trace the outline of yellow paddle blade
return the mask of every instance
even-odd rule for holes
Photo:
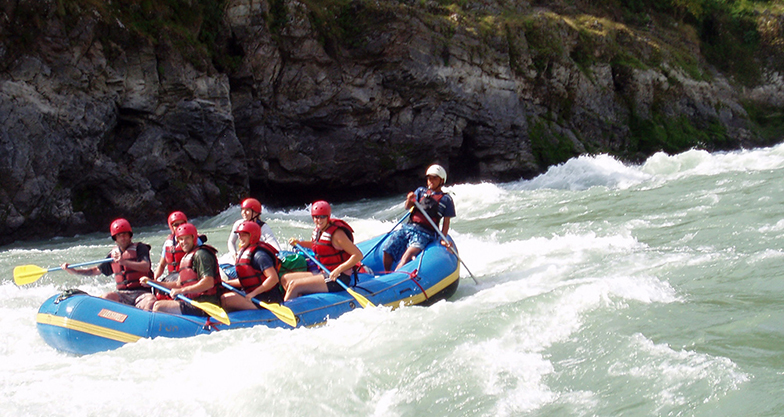
[[[292,310],[286,307],[282,306],[278,304],[270,304],[266,303],[256,300],[260,306],[270,311],[283,322],[295,328],[297,324],[297,320]]]
[[[14,281],[16,285],[25,285],[36,281],[44,274],[49,270],[42,268],[35,265],[24,265],[15,267],[13,272],[14,274]]]
[[[191,304],[196,307],[202,310],[223,324],[230,325],[230,320],[226,312],[220,307],[214,304],[206,302],[198,302],[190,299]]]
[[[350,295],[352,295],[360,304],[363,308],[368,307],[366,306],[375,307],[375,305],[371,302],[368,299],[349,288],[346,288]]]

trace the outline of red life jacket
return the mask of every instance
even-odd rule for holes
[[[185,255],[185,253],[176,241],[173,234],[170,234],[167,238],[165,245],[165,259],[167,263],[168,272],[171,273],[179,271],[179,264],[181,260]]]
[[[151,270],[144,272],[133,270],[129,270],[122,266],[116,262],[112,262],[111,266],[116,283],[116,288],[119,290],[131,290],[145,288],[140,284],[140,279],[145,276],[152,277],[152,272]],[[121,251],[116,245],[112,250],[111,254],[120,253],[120,258],[133,261],[138,261],[137,256],[137,246],[141,243],[132,243],[125,251]]]
[[[192,267],[193,263],[193,257],[198,250],[204,249],[210,252],[215,257],[218,251],[210,245],[201,245],[192,250],[184,255],[179,264],[179,279],[181,287],[186,287],[194,284],[201,279]],[[192,299],[204,296],[216,295],[221,284],[221,280],[220,273],[218,269],[218,263],[216,257],[215,268],[212,274],[214,280],[213,287],[202,292],[198,293],[190,293],[184,295]]]
[[[274,264],[275,270],[279,271],[281,263],[277,256],[278,251],[272,246],[264,242],[257,242],[256,245],[241,249],[238,255],[235,268],[240,284],[245,292],[251,292],[261,285],[266,278],[263,273],[252,266],[252,259],[257,250],[263,250],[267,252],[273,260]]]
[[[335,231],[342,228],[349,238],[353,243],[353,229],[344,221],[337,219],[330,219],[330,224],[322,233],[318,227],[314,229],[312,237],[312,249],[318,259],[327,269],[331,271],[349,259],[352,256],[345,251],[336,249],[332,243],[332,237]]]
[[[441,217],[438,211],[438,206],[440,201],[444,194],[441,192],[436,193],[431,190],[427,190],[418,201],[425,209],[425,211],[430,217],[436,225],[439,225]],[[428,230],[435,232],[436,231],[421,211],[415,208],[411,215],[410,220],[412,222],[420,225]]]

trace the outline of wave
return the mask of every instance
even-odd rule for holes
[[[599,186],[614,189],[624,190],[636,185],[652,181],[663,182],[694,176],[716,175],[728,172],[770,170],[784,167],[784,143],[773,147],[713,153],[702,150],[691,150],[675,155],[669,155],[663,152],[656,153],[650,157],[641,165],[627,164],[610,155],[605,154],[589,156],[585,155],[570,159],[564,163],[550,167],[546,172],[530,180],[521,180],[510,185],[510,190],[533,190],[548,189],[580,191]]]

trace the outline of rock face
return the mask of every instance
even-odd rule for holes
[[[579,32],[562,21],[553,23],[546,10],[531,9],[531,27],[544,20],[561,46],[548,51],[531,31],[509,29],[481,36],[460,26],[442,23],[460,19],[444,9],[441,23],[428,21],[403,3],[372,10],[355,1],[344,14],[372,14],[374,26],[360,26],[338,43],[326,36],[302,1],[228,0],[216,49],[237,60],[234,68],[218,70],[212,62],[188,57],[165,36],[151,40],[94,10],[64,19],[55,0],[22,0],[0,7],[4,22],[21,22],[30,12],[40,16],[35,27],[3,26],[0,35],[7,40],[0,48],[0,147],[0,245],[33,236],[51,236],[106,229],[113,218],[126,217],[134,224],[163,224],[169,211],[180,209],[192,216],[214,214],[250,194],[272,204],[303,204],[314,198],[341,199],[402,192],[420,183],[423,170],[436,160],[447,167],[451,181],[512,180],[541,173],[548,165],[583,152],[627,152],[635,138],[633,121],[649,121],[653,116],[684,117],[696,127],[718,126],[732,140],[724,147],[759,145],[740,100],[753,99],[767,105],[782,106],[782,74],[768,69],[764,85],[748,90],[736,87],[718,73],[709,81],[696,81],[677,67],[637,68],[598,59],[612,48],[599,43],[584,51]],[[652,53],[647,40],[631,31],[617,30],[627,43],[638,43],[641,54]],[[285,15],[284,25],[269,17]],[[652,150],[638,145],[641,156]],[[31,40],[24,37],[27,32],[39,33]],[[13,47],[22,39],[25,47]]]
[[[62,20],[52,17],[36,29],[43,30],[30,52],[4,49],[2,59],[5,69],[0,81],[0,144],[3,150],[0,160],[0,175],[3,179],[0,193],[0,243],[37,236],[104,230],[115,217],[126,217],[134,224],[164,223],[169,211],[179,208],[194,215],[216,212],[247,193],[248,175],[244,150],[236,135],[231,110],[229,79],[225,74],[198,72],[165,42],[155,45],[140,37],[129,38],[121,26],[109,27],[94,15],[87,13],[69,28]],[[14,12],[22,13],[25,6],[45,16],[51,15],[46,6],[54,7],[54,2],[21,4]],[[122,46],[107,40],[109,31],[121,32],[118,38],[128,43]]]

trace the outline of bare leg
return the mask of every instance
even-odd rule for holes
[[[326,283],[322,274],[312,275],[308,278],[302,278],[295,281],[291,282],[284,297],[284,301],[288,301],[301,295],[323,292],[328,292],[328,288]]]
[[[290,272],[280,277],[280,282],[284,289],[288,290],[288,289],[292,282],[305,278],[313,277],[313,273],[309,272]]]
[[[114,292],[110,292],[103,295],[102,298],[117,302],[120,302],[120,298],[118,293]]]
[[[160,300],[155,303],[152,310],[154,312],[163,312],[173,314],[181,314],[180,302],[173,300]]]
[[[389,253],[385,252],[383,254],[383,261],[384,269],[385,271],[389,271],[391,270],[394,259]]]
[[[224,309],[228,312],[236,311],[241,310],[246,310],[257,309],[254,303],[246,298],[238,294],[232,292],[224,294],[221,299],[221,304]]]
[[[408,247],[401,258],[400,263],[396,266],[396,270],[400,268],[413,259],[421,252],[421,249],[414,247]]]
[[[136,307],[143,310],[151,311],[153,307],[157,300],[155,296],[151,293],[143,295],[137,298],[136,303]]]

